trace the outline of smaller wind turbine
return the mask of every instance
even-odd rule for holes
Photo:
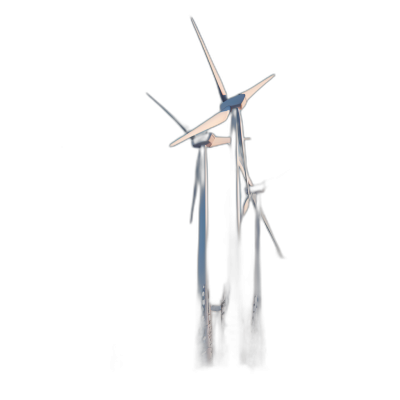
[[[262,316],[262,287],[261,282],[262,278],[261,263],[261,248],[260,244],[261,234],[260,220],[263,221],[265,227],[273,242],[279,258],[283,259],[284,257],[274,236],[268,222],[261,205],[261,194],[265,192],[267,188],[267,180],[260,183],[256,184],[253,183],[248,173],[246,174],[241,160],[239,160],[239,167],[242,173],[244,179],[248,178],[248,186],[244,188],[246,198],[243,204],[241,220],[242,221],[251,203],[255,211],[254,230],[254,256],[253,279],[253,297],[251,318],[250,341],[250,347],[246,353],[249,357],[248,361],[251,366],[258,367],[265,367],[264,330],[264,322]],[[289,172],[287,171],[277,177],[268,180],[270,182]]]
[[[283,259],[285,258],[276,240],[263,209],[261,205],[261,194],[265,192],[268,186],[266,180],[260,183],[254,184],[250,178],[248,171],[245,174],[245,169],[243,166],[242,161],[240,161],[239,166],[242,173],[244,180],[247,174],[248,187],[245,187],[244,190],[246,197],[243,203],[241,218],[242,221],[248,210],[251,202],[254,209],[254,211],[259,217],[263,223],[274,245],[279,258]],[[256,237],[256,241],[259,243],[261,237]]]

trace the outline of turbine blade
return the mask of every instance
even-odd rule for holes
[[[247,189],[247,193],[250,194],[249,182],[247,169],[246,150],[244,144],[244,139],[243,124],[242,117],[239,110],[237,112],[236,124],[237,128],[237,132],[239,140],[240,150],[242,158],[242,166],[244,169],[244,174],[243,174],[245,178]]]
[[[208,51],[204,42],[201,35],[193,18],[191,18],[191,20],[204,51],[207,58],[213,74],[217,84],[220,95],[222,102],[223,102],[227,99],[227,95],[221,79],[208,52]]]
[[[261,215],[265,225],[271,237],[272,241],[273,241],[277,251],[280,258],[284,258],[279,246],[275,238],[270,226],[262,209],[261,207]]]
[[[190,223],[192,223],[193,217],[194,207],[196,198],[197,190],[199,175],[199,171],[200,153],[200,148],[199,151],[196,163],[195,180],[193,196],[191,211]]]
[[[158,105],[174,120],[184,131],[185,132],[187,132],[187,130],[172,114],[156,100],[148,93],[145,93]]]
[[[245,202],[243,207],[243,211],[242,218],[243,218],[247,211],[249,207],[250,201],[250,200],[252,196],[249,194]]]
[[[214,135],[214,139],[213,139],[211,144],[207,145],[207,147],[214,147],[225,144],[230,144],[231,142],[231,138],[229,137],[219,137]],[[211,142],[211,137],[210,140]]]
[[[246,180],[246,172],[245,174],[242,162],[242,158],[238,159],[239,163],[239,167],[241,172],[243,176],[243,179]],[[250,180],[250,175],[247,174],[247,179],[249,182],[250,186],[253,186],[253,183],[251,179]]]
[[[288,169],[280,174],[276,176],[272,179],[275,179],[273,180],[280,179],[288,173],[290,172],[291,168]]]
[[[243,95],[244,93],[246,100],[246,102],[260,89],[267,83],[276,76],[273,74],[271,75],[262,81],[246,91],[242,92]]]
[[[287,174],[291,170],[290,168],[276,176],[272,176],[266,179],[267,187],[267,188],[272,187],[275,185],[276,185],[280,178],[281,178]]]
[[[216,114],[193,130],[189,132],[172,143],[171,142],[170,147],[173,147],[197,134],[212,128],[216,126],[221,124],[226,121],[229,115],[230,111],[230,109],[224,109],[224,110]]]

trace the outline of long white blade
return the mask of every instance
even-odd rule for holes
[[[268,233],[271,238],[273,244],[274,244],[277,254],[278,252],[278,257],[283,259],[285,258],[277,242],[273,233],[272,232],[271,228],[268,223],[267,218],[264,213],[264,211],[261,206],[261,219]]]
[[[220,77],[219,76],[217,70],[214,65],[209,54],[198,29],[197,28],[196,24],[194,22],[193,18],[189,18],[192,20],[192,23],[202,46],[203,46],[204,54],[205,54],[212,73],[217,87],[219,97],[221,100],[221,102],[225,101],[228,97],[226,93],[226,91]]]
[[[239,166],[241,173],[242,171],[243,179],[246,180],[246,173],[244,171],[243,165],[241,159],[237,160],[239,161]],[[253,182],[251,181],[250,176],[251,175],[247,174],[247,180],[248,180],[250,185],[253,186]]]
[[[241,93],[245,95],[247,101],[260,89],[267,83],[275,77],[275,74],[273,74],[271,75],[262,81],[246,91],[245,91]]]
[[[197,152],[196,164],[194,168],[194,173],[193,190],[192,201],[192,205],[190,208],[190,216],[189,223],[191,224],[193,221],[194,206],[196,205],[197,191],[199,186],[200,180],[200,166],[201,162],[200,151]]]
[[[231,139],[228,135],[228,137],[220,137],[216,136],[211,146],[212,147],[223,146],[221,145],[227,144],[231,144]]]
[[[188,139],[197,134],[212,128],[221,124],[226,121],[229,115],[230,111],[230,109],[226,109],[216,114],[193,130],[189,132],[172,143],[171,142],[170,147],[173,147]]]
[[[152,100],[162,109],[172,120],[173,121],[182,129],[184,133],[187,133],[188,131],[170,112],[154,98],[151,94],[146,92],[146,96]]]
[[[242,218],[241,218],[243,222],[243,219],[246,214],[248,209],[249,209],[250,203],[250,196],[247,196],[245,201],[243,202],[242,213]]]
[[[247,193],[250,194],[250,190],[249,183],[247,168],[246,151],[246,149],[244,145],[244,139],[243,124],[242,117],[239,110],[237,110],[237,117],[236,122],[238,137],[239,138],[240,150],[242,158],[244,170],[244,174],[247,188]]]

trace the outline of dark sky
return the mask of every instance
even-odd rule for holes
[[[337,286],[345,297],[347,250],[340,238],[341,208],[334,172],[340,170],[343,157],[339,143],[346,133],[339,129],[337,97],[343,95],[340,76],[345,54],[339,48],[343,39],[333,23],[333,11],[321,10],[314,18],[308,9],[286,9],[261,13],[244,5],[214,15],[208,9],[173,12],[112,9],[54,10],[53,17],[35,25],[32,36],[25,39],[28,61],[33,66],[30,82],[31,95],[39,93],[33,151],[27,146],[33,161],[29,177],[34,186],[40,212],[31,215],[43,227],[42,252],[45,295],[42,339],[51,354],[50,365],[65,359],[69,369],[107,372],[113,356],[123,358],[125,371],[138,365],[145,369],[184,368],[189,365],[196,265],[197,223],[188,225],[196,152],[187,142],[171,149],[168,144],[181,135],[179,128],[144,94],[148,91],[190,129],[218,112],[219,100],[212,76],[190,21],[193,16],[230,97],[244,91],[273,73],[277,76],[250,100],[242,114],[245,134],[253,139],[246,144],[249,171],[254,183],[291,169],[264,194],[261,202],[277,239],[288,261],[278,261],[268,235],[262,230],[262,256],[270,366],[277,371],[313,371],[316,365],[341,356],[342,342],[337,307],[342,305]],[[209,150],[210,277],[213,289],[212,300],[217,302],[226,267],[226,177],[228,147]],[[252,263],[253,213],[250,209],[243,226],[243,285],[248,288]],[[214,129],[216,135],[229,135],[229,122]],[[51,337],[46,334],[48,325],[53,328]]]

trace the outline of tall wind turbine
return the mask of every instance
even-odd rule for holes
[[[226,306],[224,296],[220,305],[211,305],[209,302],[209,294],[207,274],[207,242],[208,220],[208,175],[207,148],[214,147],[221,145],[230,143],[230,137],[219,137],[210,132],[205,131],[192,138],[192,146],[198,149],[198,155],[196,164],[195,181],[190,221],[192,223],[193,214],[197,191],[199,191],[199,232],[198,255],[198,294],[200,298],[201,306],[200,348],[200,352],[203,360],[202,361],[207,363],[211,362],[213,356],[212,325],[211,311],[221,312],[221,320]],[[187,130],[171,113],[151,96],[147,95],[157,104],[187,133]]]
[[[240,201],[239,154],[241,153],[244,165],[246,188],[250,191],[247,175],[247,165],[242,120],[240,112],[246,105],[249,99],[276,75],[270,76],[248,90],[229,98],[219,75],[213,63],[198,29],[192,17],[192,23],[202,47],[216,84],[221,102],[219,106],[220,112],[198,126],[170,144],[171,148],[196,135],[223,123],[231,116],[230,133],[231,141],[230,170],[228,178],[229,193],[228,212],[228,276],[227,309],[225,323],[226,351],[226,360],[228,365],[235,366],[244,363],[244,349],[243,336],[241,331],[243,323],[241,307],[240,274]]]

